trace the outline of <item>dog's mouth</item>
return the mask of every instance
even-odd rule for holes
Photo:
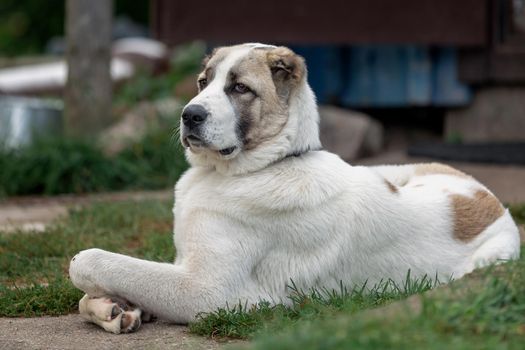
[[[236,146],[232,146],[234,147],[231,147],[219,150],[218,152],[222,155],[225,156],[229,155],[233,153],[237,147]]]
[[[191,149],[197,149],[201,148],[206,147],[206,142],[205,144],[204,140],[197,136],[192,134],[189,135],[185,137],[184,137],[182,142],[185,147],[189,147]],[[221,156],[228,156],[232,154],[238,147],[236,146],[232,146],[227,148],[216,150]]]
[[[204,143],[202,139],[201,138],[194,135],[190,135],[186,137],[187,142],[192,145],[203,145]]]
[[[198,148],[203,147],[205,144],[205,142],[199,137],[195,135],[191,134],[186,136],[182,139],[182,142],[185,147],[196,148],[194,147]]]

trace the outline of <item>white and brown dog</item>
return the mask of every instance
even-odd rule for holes
[[[204,69],[198,78],[199,93],[183,110],[181,121],[181,139],[192,167],[178,181],[175,191],[175,242],[177,257],[174,264],[146,261],[97,249],[83,250],[71,260],[70,273],[73,284],[88,294],[80,302],[80,312],[90,320],[115,333],[134,331],[140,324],[140,309],[175,323],[190,323],[197,314],[240,302],[254,304],[262,300],[286,303],[290,279],[302,290],[312,287],[338,288],[340,281],[350,287],[366,282],[370,285],[387,278],[402,283],[410,269],[412,277],[437,276],[442,281],[460,277],[478,267],[518,257],[520,248],[518,230],[510,215],[488,189],[471,177],[446,165],[434,164],[370,167],[352,167],[337,156],[322,150],[318,134],[319,117],[314,96],[307,82],[305,61],[287,48],[258,44],[245,44],[217,49],[205,62]],[[125,310],[129,302],[138,307]]]

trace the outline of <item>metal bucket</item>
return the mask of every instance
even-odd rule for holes
[[[19,148],[32,143],[38,138],[44,138],[57,137],[62,135],[63,121],[63,103],[59,100],[54,100],[37,98],[0,96],[0,147],[11,148]]]

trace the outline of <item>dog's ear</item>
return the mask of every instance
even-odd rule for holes
[[[273,80],[279,96],[287,98],[293,88],[297,86],[305,78],[306,72],[306,67],[304,59],[300,56],[296,54],[291,50],[285,47],[277,47],[277,48],[270,50],[267,55],[268,64],[270,68]]]

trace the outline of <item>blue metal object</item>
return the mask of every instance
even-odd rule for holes
[[[433,61],[432,82],[432,104],[438,106],[462,106],[466,104],[471,100],[472,96],[471,90],[464,84],[458,81],[457,76],[457,63],[455,50],[451,48],[438,49]]]
[[[343,48],[334,46],[297,46],[292,48],[306,59],[309,69],[309,81],[320,103],[335,102],[354,108],[371,107],[447,106],[462,106],[468,104],[472,97],[469,87],[461,83],[457,78],[457,66],[455,50],[451,48],[441,48],[431,49],[427,47],[408,45],[361,45]]]
[[[391,46],[377,47],[379,46],[363,46],[349,48],[348,55],[349,59],[345,62],[347,67],[345,79],[346,87],[342,93],[342,103],[346,105],[357,106],[371,106],[380,107],[398,105],[404,104],[407,99],[406,87],[407,83],[406,66],[407,62],[403,48]]]
[[[407,87],[408,104],[418,106],[426,106],[432,104],[432,61],[428,49],[419,47],[406,47],[408,66],[407,72],[408,78],[407,83]]]
[[[310,85],[316,94],[319,103],[326,103],[337,102],[341,91],[343,87],[343,75],[342,71],[343,65],[343,61],[342,50],[335,46],[289,46],[292,50],[305,58],[308,68],[308,80]]]

